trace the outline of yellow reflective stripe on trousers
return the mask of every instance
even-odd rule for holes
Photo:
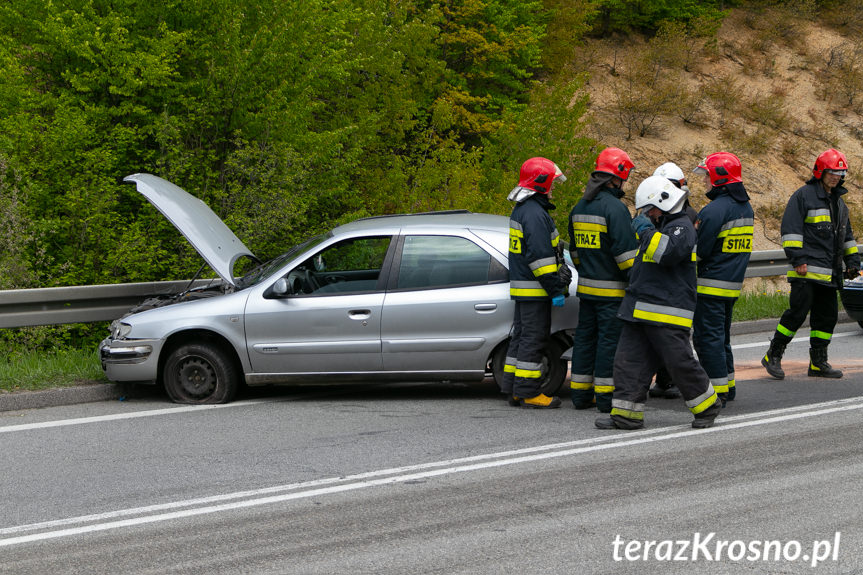
[[[780,324],[778,324],[776,330],[777,331],[782,334],[786,336],[786,337],[793,338],[796,333],[796,331],[792,331]]]
[[[718,393],[725,393],[729,391],[728,378],[726,377],[720,377],[718,378],[711,378],[710,382],[717,394]]]
[[[687,406],[693,414],[697,415],[714,404],[718,398],[712,385],[708,383],[708,388],[704,393],[693,399],[686,402]]]
[[[516,366],[515,377],[530,379],[537,379],[541,377],[541,364],[532,362],[518,362]]]
[[[816,338],[829,341],[832,339],[832,333],[814,330],[810,330],[810,338]]]
[[[627,419],[643,421],[644,416],[643,412],[638,411],[634,411],[617,408],[612,408],[610,415],[618,415],[627,418]]]
[[[596,393],[613,393],[615,389],[613,378],[605,377],[596,377],[594,384],[594,389]]]

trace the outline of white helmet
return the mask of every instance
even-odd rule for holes
[[[641,209],[647,206],[654,206],[664,212],[671,213],[680,213],[687,195],[685,191],[677,187],[668,179],[662,176],[657,175],[653,175],[641,182],[636,191],[635,198],[635,209]]]
[[[653,174],[655,176],[660,176],[672,181],[676,185],[686,191],[689,191],[684,173],[679,166],[672,162],[666,162],[657,168]]]

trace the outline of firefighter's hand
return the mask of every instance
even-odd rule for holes
[[[565,303],[565,296],[561,294],[560,295],[554,296],[552,299],[552,305],[555,307],[563,307]]]
[[[850,267],[845,270],[845,275],[846,279],[852,280],[857,278],[860,274],[860,270],[857,268]]]
[[[806,275],[808,271],[808,267],[807,264],[802,264],[798,266],[795,266],[795,272],[799,275]]]
[[[566,263],[564,263],[559,266],[558,273],[559,277],[564,287],[568,287],[571,282],[572,278],[572,272]]]
[[[654,225],[646,214],[642,213],[633,218],[631,225],[634,232],[640,237],[643,235],[644,231],[649,229],[654,228]]]

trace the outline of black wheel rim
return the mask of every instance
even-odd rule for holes
[[[218,380],[215,370],[209,362],[198,356],[187,356],[180,361],[177,368],[178,392],[186,398],[194,400],[202,400],[212,396],[216,389]]]

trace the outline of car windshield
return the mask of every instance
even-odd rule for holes
[[[236,281],[238,288],[242,289],[250,287],[265,279],[280,268],[287,262],[303,251],[318,245],[332,236],[331,232],[312,237],[293,247],[288,251],[270,260],[259,265]]]

